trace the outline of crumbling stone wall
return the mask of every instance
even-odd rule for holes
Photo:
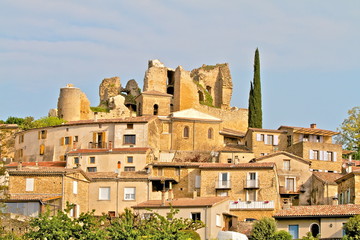
[[[120,90],[121,86],[120,79],[119,77],[113,77],[111,78],[106,78],[102,80],[102,82],[99,87],[100,106],[108,107],[108,102],[111,97],[114,97],[120,94]]]
[[[15,137],[14,137],[16,132],[20,131],[20,130],[16,124],[0,124],[0,155],[1,159],[6,158],[13,159],[15,154]]]

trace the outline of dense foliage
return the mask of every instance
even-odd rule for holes
[[[251,82],[250,92],[249,94],[248,121],[248,125],[249,127],[258,128],[262,128],[262,100],[261,91],[260,70],[260,66],[259,51],[257,48],[255,52],[254,65],[254,73],[253,82]]]
[[[26,130],[30,129],[37,128],[52,126],[59,125],[65,122],[63,119],[55,117],[43,117],[39,119],[36,120],[32,117],[18,118],[20,117],[8,117],[8,119],[3,123],[8,124],[17,124],[21,129]]]
[[[262,219],[255,222],[251,233],[251,239],[254,240],[291,240],[292,238],[291,234],[285,231],[281,230],[282,231],[277,231],[276,223],[274,219],[272,218],[262,218]]]
[[[351,240],[360,239],[360,215],[356,215],[356,216],[349,218],[348,222],[344,225],[345,234],[347,234],[342,238],[345,240]]]
[[[360,107],[354,107],[348,111],[348,116],[343,122],[339,129],[340,133],[337,138],[337,141],[343,145],[345,149],[349,150],[356,151],[356,153],[354,157],[356,159],[360,159]]]
[[[77,239],[89,239],[134,240],[140,240],[144,239],[149,240],[190,240],[188,239],[200,240],[200,235],[194,231],[205,226],[201,221],[194,221],[190,219],[176,218],[175,217],[179,210],[172,208],[166,217],[154,212],[149,212],[149,216],[145,218],[127,209],[117,218],[96,217],[93,212],[82,213],[78,218],[73,218],[69,217],[69,213],[73,206],[68,204],[66,211],[58,211],[56,215],[52,216],[47,212],[35,218],[32,218],[29,223],[30,227],[29,231],[24,236],[13,239],[27,239],[32,240],[39,239],[54,240]],[[13,235],[6,235],[0,238],[1,239],[12,239]]]

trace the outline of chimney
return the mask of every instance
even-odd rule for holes
[[[166,198],[165,200],[165,195],[166,191],[164,189],[161,193],[161,206],[165,206]]]
[[[21,160],[18,164],[17,169],[18,170],[22,170],[22,164]]]
[[[311,125],[310,123],[310,128],[316,129],[317,128],[317,124],[316,123],[312,123]]]

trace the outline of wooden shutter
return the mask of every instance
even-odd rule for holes
[[[264,135],[264,143],[267,144],[268,144],[268,135]]]
[[[96,143],[97,141],[97,134],[95,131],[93,134],[93,143]]]
[[[65,143],[65,138],[63,137],[62,136],[60,140],[60,144],[62,147]]]
[[[41,131],[38,131],[38,139],[41,139]]]
[[[309,157],[310,159],[314,159],[314,154],[313,150],[309,150]]]
[[[324,161],[328,161],[329,159],[328,159],[328,152],[327,151],[324,151],[324,155],[323,156],[325,157],[323,159]],[[330,160],[331,160],[331,159]]]
[[[279,141],[279,136],[278,135],[274,135],[274,138],[273,145],[278,145]]]
[[[333,159],[332,159],[334,162],[337,161],[337,152],[333,152]]]
[[[261,141],[261,134],[256,134],[256,139],[257,141]]]
[[[73,142],[73,137],[71,135],[69,138],[69,144],[70,146]]]
[[[299,137],[299,142],[302,142],[303,140],[303,134],[300,134]]]

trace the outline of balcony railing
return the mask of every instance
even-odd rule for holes
[[[259,179],[253,179],[249,180],[250,179],[246,180],[245,184],[245,188],[259,188]]]
[[[230,201],[230,209],[274,209],[274,201]]]
[[[229,181],[216,181],[216,189],[230,189],[231,187],[231,182]]]
[[[97,143],[89,142],[89,148],[92,149],[100,148],[101,149],[107,148],[107,143],[105,142],[101,142]]]

